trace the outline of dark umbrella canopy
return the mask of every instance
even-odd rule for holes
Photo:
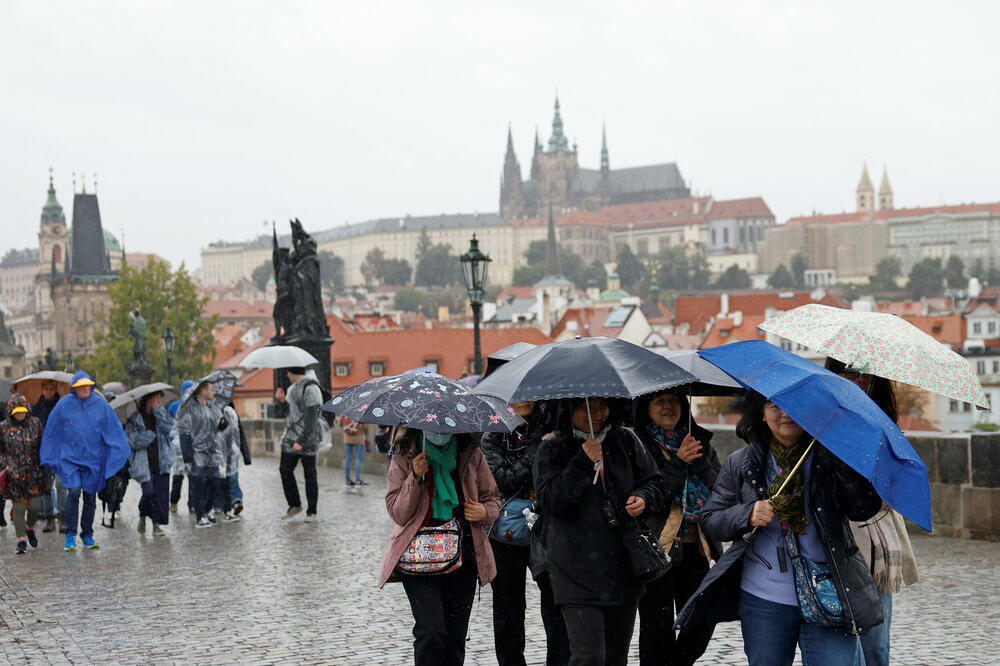
[[[158,382],[139,386],[116,396],[110,403],[112,408],[123,424],[127,422],[129,418],[138,411],[139,404],[144,396],[161,391],[164,395],[164,402],[166,403],[176,398],[178,394],[174,387],[166,383]]]
[[[473,391],[477,394],[495,395],[508,402],[584,397],[612,397],[632,399],[648,393],[696,381],[696,377],[662,356],[637,345],[621,340],[602,337],[588,337],[541,345],[518,356],[481,381]]]
[[[488,356],[486,365],[486,369],[483,377],[487,377],[492,374],[503,365],[512,360],[535,348],[537,345],[525,342],[518,342],[501,349]]]
[[[454,380],[432,373],[409,373],[402,375],[374,378],[347,389],[334,397],[323,406],[324,410],[345,415],[356,422],[393,426],[402,426],[436,433],[509,432],[524,422],[504,401],[492,396],[472,394],[467,387]]]

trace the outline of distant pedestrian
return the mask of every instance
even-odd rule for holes
[[[15,393],[7,403],[7,418],[0,423],[0,459],[7,473],[5,498],[11,500],[13,520],[18,541],[16,554],[24,554],[29,543],[33,549],[37,547],[38,541],[34,528],[41,504],[41,498],[48,492],[50,474],[40,464],[40,448],[43,428],[39,419],[29,414],[28,401],[21,393]]]
[[[281,454],[279,469],[284,493],[288,506],[284,518],[290,518],[301,511],[301,500],[294,473],[297,464],[302,464],[307,504],[306,522],[316,522],[318,491],[316,472],[316,457],[321,438],[320,409],[323,401],[319,383],[314,376],[309,376],[303,367],[292,367],[287,369],[287,375],[291,384],[287,393],[279,386],[274,397],[279,401],[287,404],[289,410],[281,440]]]
[[[398,437],[387,475],[386,506],[394,524],[391,540],[384,558],[378,586],[390,581],[401,581],[413,612],[414,666],[450,666],[464,664],[465,648],[477,577],[481,585],[487,585],[496,574],[493,554],[484,530],[497,519],[499,508],[497,487],[477,441],[479,437],[466,434],[442,435],[416,430],[403,430]],[[459,531],[461,564],[457,569],[432,575],[400,572],[397,568],[401,558],[420,528],[450,525]]]
[[[78,522],[83,543],[88,548],[99,547],[93,537],[93,521],[96,504],[96,494],[103,489],[108,479],[125,465],[130,451],[126,436],[118,419],[108,402],[93,392],[94,380],[82,369],[74,375],[70,385],[71,393],[61,398],[51,413],[43,434],[41,453],[41,462],[58,476],[67,489],[67,500],[64,518],[66,526],[65,551],[75,551]],[[81,494],[83,499],[82,516],[79,512]]]
[[[180,441],[175,429],[171,442],[174,453],[174,462],[171,469],[170,512],[177,513],[177,506],[180,501],[184,479],[189,473],[189,464],[185,461],[180,448]],[[194,387],[194,380],[184,380],[181,389],[181,397],[171,403],[167,409],[169,415],[176,420],[182,398],[188,390]],[[195,513],[189,482],[188,499],[187,504],[189,513]]]
[[[239,418],[230,402],[223,409],[223,415],[226,425],[218,434],[225,461],[225,475],[221,480],[216,494],[214,506],[217,515],[221,515],[223,522],[238,522],[242,519],[234,509],[233,488],[234,483],[238,492],[238,468],[241,455],[241,427]],[[243,503],[240,499],[240,511]]]
[[[361,476],[364,455],[366,446],[368,444],[369,426],[354,421],[343,414],[338,421],[342,430],[345,448],[345,460],[344,467],[346,484],[350,486],[359,485],[366,485]],[[354,480],[351,479],[351,471],[352,459],[354,463]]]
[[[42,496],[41,503],[40,517],[46,519],[46,524],[42,531],[47,533],[54,531],[65,507],[66,499],[66,490],[58,478],[46,470],[46,473],[52,477],[51,490]],[[31,415],[39,419],[44,431],[49,415],[59,401],[58,386],[54,380],[46,380],[41,382],[40,386],[41,396],[31,408]]]
[[[220,409],[214,403],[214,385],[208,381],[201,381],[183,401],[178,411],[175,427],[179,436],[182,455],[189,468],[189,498],[194,504],[197,528],[211,527],[217,520],[210,514],[221,478],[225,475],[225,463],[218,433],[227,426]]]
[[[162,526],[169,523],[169,471],[173,462],[173,454],[170,435],[174,420],[162,406],[163,393],[158,391],[142,397],[139,401],[137,413],[133,415],[126,426],[126,431],[132,451],[129,463],[131,477],[140,485],[142,493],[139,503],[139,519],[136,530],[141,534],[145,534],[147,518],[152,522],[152,536],[165,536]]]

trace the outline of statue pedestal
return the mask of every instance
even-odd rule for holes
[[[152,369],[147,365],[134,364],[129,368],[130,388],[135,388],[141,385],[150,383],[153,373]]]

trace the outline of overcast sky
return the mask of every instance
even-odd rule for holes
[[[350,2],[194,2],[145,0],[141,2],[3,2],[0,12],[0,250],[34,245],[51,165],[60,201],[71,214],[71,172],[97,174],[103,223],[133,251],[152,251],[195,268],[201,248],[213,240],[243,240],[266,230],[261,222],[299,216],[310,231],[378,217],[496,210],[508,122],[526,176],[535,126],[547,142],[557,90],[567,134],[579,144],[581,166],[598,167],[601,123],[606,120],[612,168],[675,161],[696,192],[724,199],[762,195],[780,221],[802,213],[851,211],[863,161],[867,160],[876,188],[886,163],[899,206],[1000,200],[1000,56],[996,36],[1000,7],[996,2],[694,2],[570,2],[518,3]]]

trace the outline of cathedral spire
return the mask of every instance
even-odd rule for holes
[[[56,197],[56,193],[53,180],[53,171],[51,167],[49,170],[49,187],[47,191],[47,200],[42,210],[41,219],[41,223],[65,223],[65,217],[63,209]]]
[[[879,210],[891,210],[894,206],[894,198],[893,191],[889,182],[887,167],[884,166],[883,174],[881,184],[878,192],[879,204]]]
[[[511,128],[508,124],[508,131],[507,144],[501,181],[500,204],[501,215],[509,218],[522,216],[524,212],[524,202],[521,169],[514,150]]]
[[[516,160],[512,137],[512,131],[510,123],[508,125],[508,133],[506,153],[505,161],[508,160]]]
[[[562,272],[558,247],[553,210],[550,203],[548,210],[548,231],[546,249],[546,276],[561,276]]]
[[[533,155],[530,172],[530,177],[532,181],[538,181],[541,176],[541,168],[539,156],[543,153],[543,147],[539,137],[538,129],[536,125],[535,129]]]
[[[865,162],[862,175],[856,190],[857,212],[871,212],[875,210],[875,191],[869,175],[866,162]]]
[[[554,115],[552,123],[552,134],[550,137],[548,145],[548,152],[555,152],[560,151],[565,152],[569,152],[569,144],[563,130],[563,122],[561,118],[558,96],[556,95],[554,107]]]
[[[602,122],[602,139],[601,160],[601,164],[600,168],[602,176],[608,176],[610,171],[608,150],[606,136],[606,128]]]

